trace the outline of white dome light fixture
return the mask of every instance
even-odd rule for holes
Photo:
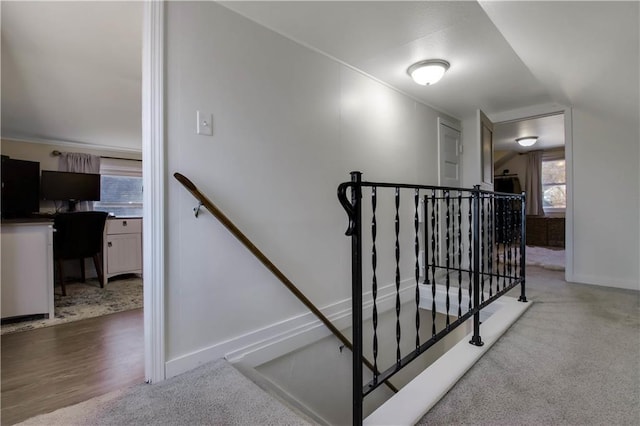
[[[516,138],[516,142],[520,145],[524,147],[528,147],[534,145],[537,141],[538,137],[536,136],[528,136],[526,137]]]
[[[438,82],[443,76],[450,66],[449,62],[441,59],[430,59],[415,63],[408,68],[407,72],[417,84],[425,86],[428,85],[432,85]]]

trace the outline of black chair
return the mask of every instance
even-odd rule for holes
[[[85,273],[84,258],[92,257],[101,287],[103,287],[103,271],[100,257],[103,233],[108,212],[87,211],[85,212],[59,213],[54,218],[54,226],[55,230],[53,242],[54,260],[56,265],[63,296],[67,296],[64,281],[63,260],[80,259],[82,282],[86,280]]]

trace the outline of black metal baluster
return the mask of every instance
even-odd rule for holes
[[[520,234],[516,232],[517,225],[516,206],[517,200],[514,196],[510,204],[512,208],[510,209],[511,217],[512,250],[512,258],[513,268],[511,276],[511,280],[515,279],[518,269],[518,258],[517,254],[518,234]]]
[[[372,238],[372,274],[373,272],[372,283],[373,309],[372,317],[373,325],[373,367],[374,380],[376,383],[379,373],[377,360],[378,356],[378,340],[377,331],[378,321],[377,298],[377,250],[376,246],[377,226],[376,210],[377,204],[377,189],[374,185],[371,192],[372,214],[371,232]]]
[[[519,262],[520,258],[519,251],[520,239],[519,224],[520,204],[520,200],[514,196],[514,203],[513,216],[514,220],[513,223],[514,245],[514,269],[513,274],[516,279],[520,269],[520,264]]]
[[[506,275],[510,282],[512,275],[512,244],[513,246],[512,237],[513,239],[512,230],[512,213],[512,206],[511,197],[507,198],[506,222],[508,239],[507,252],[507,268],[508,272]],[[508,284],[505,280],[505,289]]]
[[[461,306],[462,302],[462,227],[461,229],[462,221],[462,192],[458,190],[458,198],[457,219],[458,231],[457,235],[458,259],[457,265],[458,271],[458,317],[462,317],[462,310]]]
[[[419,240],[419,189],[415,189],[414,199],[415,207],[414,223],[415,235],[414,245],[415,251],[415,292],[416,314],[415,320],[416,328],[416,341],[415,339],[416,350],[418,350],[420,346],[420,336],[419,338],[420,321],[419,304],[420,300],[419,277],[420,277],[419,258],[420,245]]]
[[[445,238],[446,246],[445,244],[446,254],[445,262],[446,270],[446,327],[449,328],[450,326],[450,293],[449,295],[450,287],[450,215],[450,193],[447,189],[444,194],[445,194],[446,213],[446,225]]]
[[[440,213],[442,200],[442,196],[440,193],[437,198],[436,221],[436,256],[438,264],[437,265],[438,268],[441,268],[442,257],[441,248],[441,236],[442,228],[441,224]]]
[[[472,287],[473,282],[472,278],[473,252],[473,246],[472,239],[473,235],[472,212],[472,203],[471,198],[469,198],[468,223],[469,227],[468,236],[468,247],[469,245],[468,254],[468,259],[469,263],[468,267],[469,283],[468,288],[469,300],[469,304],[468,309],[471,310],[472,308]]]
[[[395,275],[396,297],[396,365],[400,365],[401,356],[400,345],[401,335],[400,314],[401,310],[400,289],[400,270],[399,266],[400,254],[399,236],[400,224],[399,214],[400,194],[400,188],[396,186],[395,191],[395,252],[396,268]]]
[[[480,234],[481,255],[480,262],[480,278],[481,294],[480,292],[481,302],[485,301],[484,293],[485,262],[485,241],[486,237],[485,222],[485,196],[484,192],[479,194],[480,212],[481,216],[480,229],[481,227]]]
[[[423,283],[427,285],[430,284],[429,275],[429,239],[428,206],[428,196],[424,194],[423,199],[423,203],[424,241],[424,272],[425,278]]]
[[[521,197],[521,207],[520,218],[521,222],[520,237],[521,238],[520,245],[521,252],[520,254],[521,260],[520,258],[521,284],[521,294],[518,300],[522,302],[527,302],[525,289],[526,285],[525,286],[526,276],[525,277],[526,269],[526,197],[525,192],[522,192]]]
[[[489,230],[488,241],[488,250],[489,252],[487,258],[488,263],[489,283],[489,296],[491,297],[493,294],[493,254],[494,218],[494,211],[493,206],[494,196],[492,193],[489,198],[488,205],[488,226]]]
[[[436,241],[437,237],[436,211],[437,207],[436,192],[432,188],[431,197],[432,202],[431,213],[431,223],[432,229],[431,236],[432,258],[432,262],[431,266],[432,276],[431,288],[432,296],[432,336],[436,336],[436,264],[436,249],[437,245]]]
[[[496,208],[495,214],[496,220],[496,237],[495,248],[496,270],[496,293],[499,292],[501,274],[500,273],[500,244],[504,238],[503,234],[501,212],[502,212],[501,205],[501,198],[497,195],[494,200],[494,204]]]
[[[507,256],[507,247],[509,243],[509,237],[508,232],[507,219],[508,201],[506,197],[502,197],[503,204],[503,208],[502,212],[503,222],[502,226],[503,230],[503,289],[507,287],[507,265],[508,261]]]

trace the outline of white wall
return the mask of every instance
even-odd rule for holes
[[[516,154],[497,169],[494,168],[494,176],[502,174],[504,170],[509,170],[509,174],[517,174],[523,191],[525,189],[526,181],[526,165],[527,163],[525,155],[520,155]]]
[[[579,282],[640,290],[638,265],[640,261],[639,232],[639,184],[640,180],[638,156],[640,137],[638,123],[618,122],[609,117],[598,116],[584,109],[575,108],[573,112],[573,171],[574,193],[574,281]]]
[[[475,185],[479,185],[482,181],[481,174],[481,152],[480,147],[478,118],[475,116],[463,118],[462,123],[462,140],[463,150],[462,159],[463,169],[461,182],[463,187],[467,188],[471,188]]]
[[[349,179],[349,171],[362,170],[365,179],[437,184],[437,116],[452,119],[315,52],[301,46],[211,2],[171,2],[167,4],[166,94],[167,116],[167,175],[178,171],[191,178],[318,307],[328,308],[350,297],[350,241],[344,234],[348,220],[335,195],[338,184]],[[305,308],[209,214],[193,215],[194,199],[171,177],[167,187],[167,376],[171,376],[213,358],[219,357],[268,335],[276,326],[305,313]],[[214,137],[195,135],[196,109],[213,113]]]

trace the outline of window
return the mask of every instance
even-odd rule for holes
[[[545,212],[564,211],[566,207],[566,186],[565,163],[565,159],[558,159],[554,160],[542,160],[542,173],[541,173],[543,196],[543,207]]]
[[[143,189],[142,184],[142,162],[133,160],[125,160],[103,159],[101,163],[100,171],[101,175],[101,197],[100,201],[94,203],[94,210],[105,211],[116,216],[142,216],[142,193]]]

